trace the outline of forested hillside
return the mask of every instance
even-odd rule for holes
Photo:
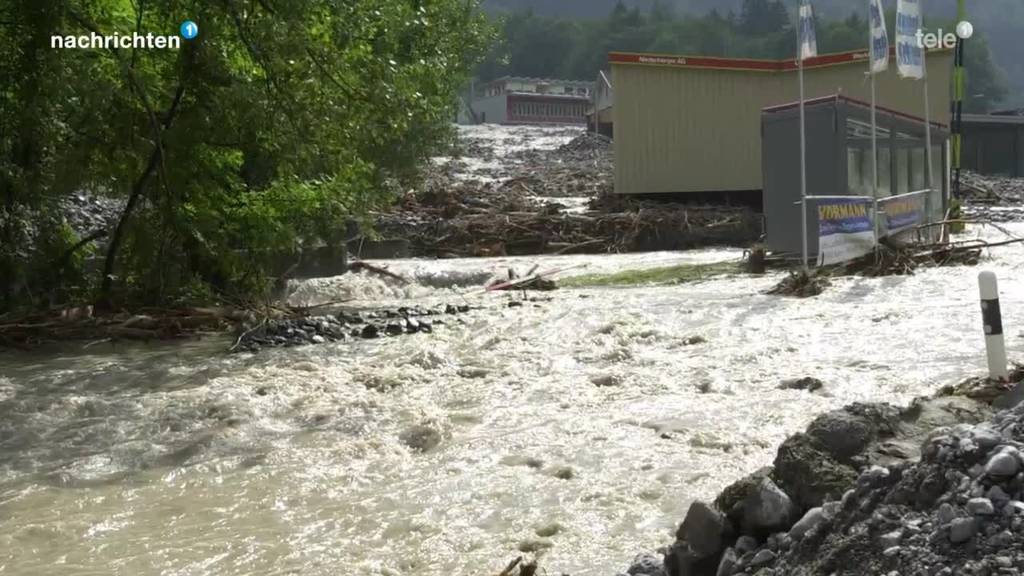
[[[606,50],[640,50],[696,54],[784,58],[792,52],[790,20],[795,3],[756,0],[489,0],[484,3],[491,14],[505,18],[505,51],[492,54],[491,62],[482,69],[483,76],[503,71],[529,73],[534,71],[589,79],[605,59]],[[972,75],[970,109],[975,110],[1001,106],[1024,105],[1024,60],[1018,57],[1024,50],[1024,3],[1017,0],[968,1],[968,15],[979,34],[969,49],[969,70]],[[814,0],[818,18],[819,49],[823,52],[861,48],[865,43],[865,3],[840,0]],[[950,26],[955,16],[956,0],[931,0],[926,3],[928,27]],[[895,1],[885,0],[891,29]],[[500,65],[503,56],[508,66]]]

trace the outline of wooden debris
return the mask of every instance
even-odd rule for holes
[[[809,274],[804,271],[791,273],[788,275],[778,284],[766,293],[773,295],[790,296],[801,298],[806,298],[816,296],[822,293],[831,283],[827,276],[819,272]]]

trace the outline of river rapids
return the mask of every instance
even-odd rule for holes
[[[44,353],[0,352],[0,574],[122,575],[493,575],[522,551],[537,553],[548,573],[611,576],[638,552],[666,544],[691,500],[712,498],[727,483],[771,461],[778,443],[822,412],[859,400],[901,403],[985,369],[976,277],[982,268],[999,274],[1009,356],[1021,357],[1024,325],[1024,247],[998,248],[981,266],[932,269],[905,277],[839,279],[820,297],[803,300],[764,295],[782,275],[720,277],[677,286],[561,290],[535,295],[520,308],[507,305],[522,294],[479,292],[486,278],[516,270],[573,268],[567,275],[685,263],[739,260],[740,251],[720,250],[632,255],[388,262],[390,269],[416,281],[404,287],[364,274],[298,283],[291,297],[298,304],[357,298],[353,305],[470,303],[475,309],[434,333],[227,355],[228,339],[157,345],[77,346]],[[826,387],[817,393],[778,389],[782,380],[805,376],[819,377]],[[1024,225],[1010,225],[1010,231],[1024,236]]]

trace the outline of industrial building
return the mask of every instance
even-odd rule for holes
[[[503,77],[481,85],[474,87],[472,97],[468,103],[469,112],[465,117],[472,123],[518,124],[586,124],[594,87],[593,82],[519,77]]]
[[[764,60],[654,55],[615,52],[610,54],[611,84],[615,89],[612,113],[614,128],[615,192],[623,194],[694,193],[732,193],[759,202],[763,188],[761,116],[764,108],[797,101],[799,96],[796,60]],[[860,51],[818,56],[804,61],[806,98],[813,99],[836,94],[862,101],[870,100],[870,84],[866,76],[868,52]],[[887,72],[877,75],[877,103],[895,113],[924,117],[923,82],[898,78],[894,58]],[[928,83],[932,117],[938,124],[949,125],[952,51],[939,49],[928,53]],[[810,194],[836,194],[840,191],[811,189]]]
[[[963,140],[962,167],[983,174],[1016,177],[1024,177],[1024,114],[1018,114],[1022,111],[1009,111],[1004,113],[982,114],[964,114],[962,118]]]

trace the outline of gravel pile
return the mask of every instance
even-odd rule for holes
[[[85,192],[78,192],[62,199],[61,205],[65,220],[80,237],[101,230],[112,231],[116,224],[125,204],[124,200],[108,198]]]
[[[885,404],[857,404],[817,417],[804,432],[788,438],[779,449],[774,464],[727,487],[712,504],[693,502],[677,532],[675,542],[661,551],[639,555],[627,572],[630,576],[722,576],[737,575],[782,576],[843,575],[930,576],[1024,574],[1024,405],[996,412],[992,406],[1009,406],[1006,388],[975,379],[902,409]]]

